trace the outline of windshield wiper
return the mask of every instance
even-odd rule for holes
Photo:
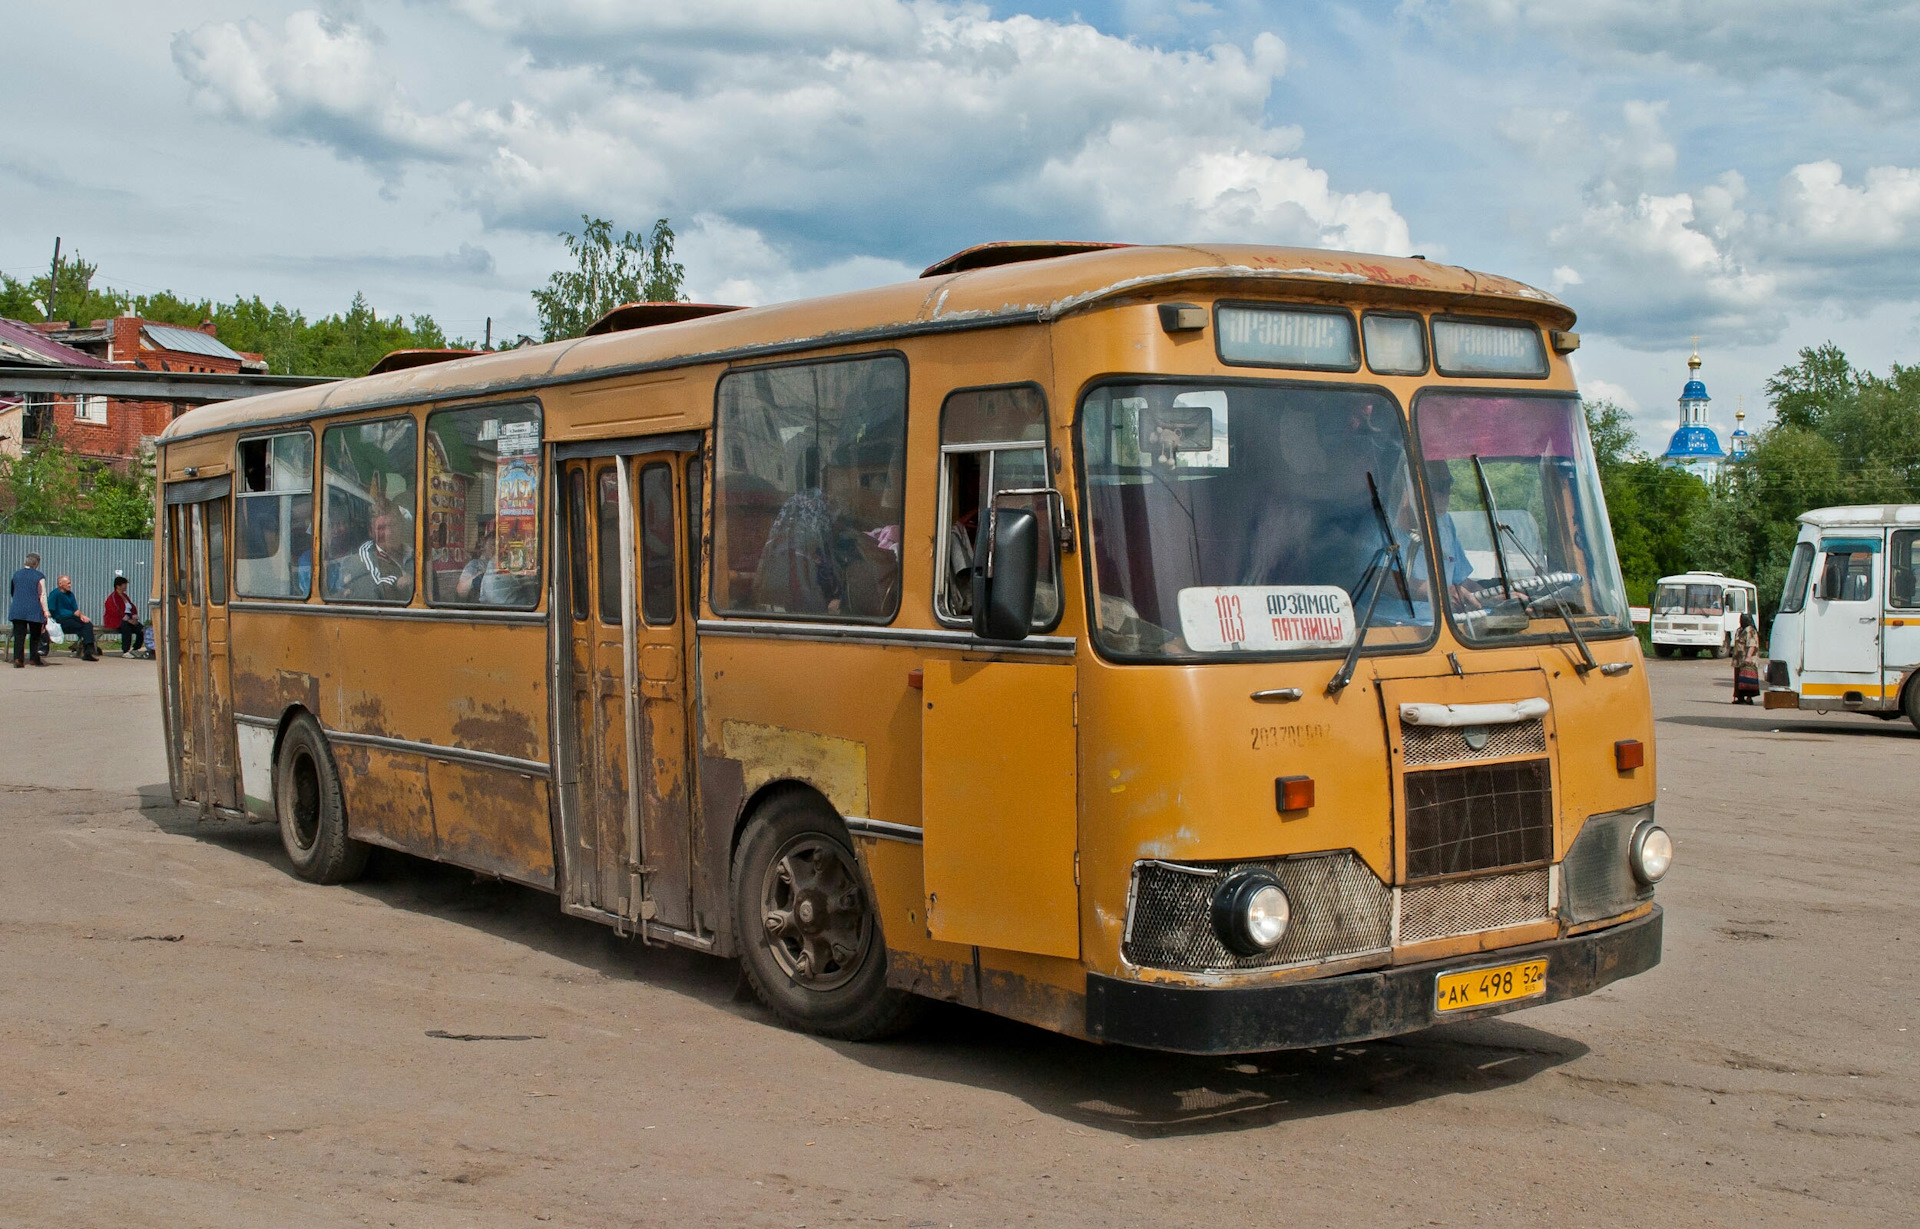
[[[1547,576],[1546,572],[1528,550],[1513,527],[1499,520],[1499,511],[1479,455],[1474,453],[1473,460],[1488,513],[1503,582],[1511,600],[1512,588],[1507,569],[1501,535],[1503,530],[1510,536],[1537,576]],[[1560,615],[1580,653],[1582,661],[1574,663],[1576,672],[1583,675],[1599,666],[1562,597],[1566,586],[1562,585],[1549,590],[1556,612]],[[1536,598],[1525,604],[1530,607]]]
[[[1355,639],[1340,667],[1327,686],[1327,694],[1336,694],[1349,684],[1386,580],[1384,565],[1392,565],[1401,594],[1411,612],[1413,608],[1410,588],[1400,547],[1379,497],[1373,473],[1369,469],[1367,479],[1373,508],[1387,543],[1375,553],[1352,592],[1356,594],[1365,589],[1369,578],[1375,578],[1375,583],[1369,594],[1365,616],[1357,624]]]

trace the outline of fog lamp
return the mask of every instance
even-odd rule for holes
[[[1642,822],[1635,830],[1630,843],[1629,860],[1634,876],[1643,884],[1650,886],[1658,882],[1669,870],[1673,860],[1673,845],[1670,835],[1652,820]]]
[[[1212,904],[1212,920],[1217,936],[1229,950],[1241,956],[1253,956],[1274,949],[1284,937],[1290,920],[1290,903],[1278,881],[1270,872],[1256,868],[1236,871],[1228,875],[1215,892]]]

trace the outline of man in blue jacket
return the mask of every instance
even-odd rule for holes
[[[80,612],[78,601],[72,591],[71,576],[61,575],[58,579],[58,589],[49,597],[48,610],[50,618],[60,626],[65,633],[79,637],[83,661],[99,661],[100,657],[95,642],[95,630],[90,619]]]

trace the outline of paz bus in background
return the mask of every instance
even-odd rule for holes
[[[378,844],[556,893],[560,909],[642,938],[736,958],[772,1012],[793,1026],[853,1039],[898,1029],[924,997],[958,1002],[1085,1038],[1192,1052],[1252,1051],[1361,1039],[1582,994],[1658,962],[1663,917],[1651,897],[1673,851],[1656,819],[1651,705],[1571,369],[1573,313],[1549,295],[1501,278],[1423,261],[1261,247],[1003,243],[960,252],[910,283],[746,311],[672,303],[617,308],[581,338],[193,410],[160,441],[164,703],[174,793],[209,817],[277,820],[296,872],[322,882],[352,878]]]
[[[1799,516],[1800,530],[1771,632],[1763,701],[1766,707],[1868,712],[1889,720],[1905,715],[1920,728],[1920,597],[1916,597],[1916,574],[1920,560],[1920,505],[1870,505],[1817,509]]]
[[[1658,579],[1650,609],[1650,638],[1657,656],[1672,657],[1676,652],[1721,657],[1727,655],[1743,614],[1753,618],[1758,626],[1757,588],[1750,582],[1726,577],[1718,572],[1696,571]]]

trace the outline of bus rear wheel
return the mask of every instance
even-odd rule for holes
[[[731,867],[734,922],[742,946],[742,967],[757,996],[786,1026],[851,1042],[873,1040],[898,1032],[911,1023],[919,1005],[914,996],[886,986],[886,948],[876,912],[842,823],[818,798],[796,792],[777,796],[761,806],[741,840]]]
[[[1902,706],[1906,716],[1916,729],[1920,731],[1920,676],[1916,676],[1906,687]]]
[[[326,739],[317,722],[304,712],[294,718],[282,739],[274,776],[276,809],[284,846],[296,874],[309,881],[326,884],[346,882],[359,878],[365,870],[372,847],[348,836],[344,802],[338,776]]]

